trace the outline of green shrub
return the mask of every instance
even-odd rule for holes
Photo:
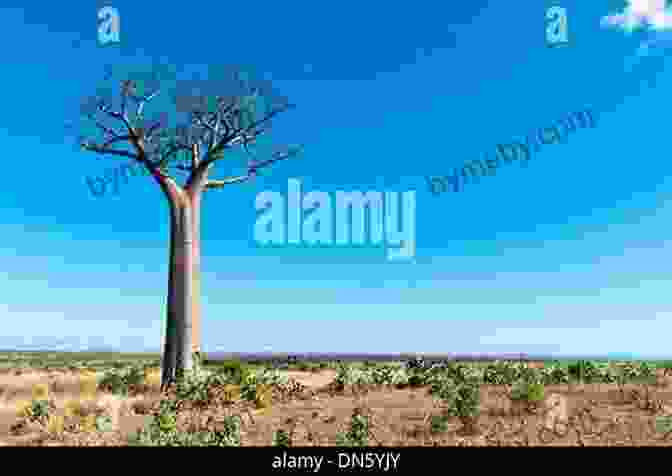
[[[652,364],[648,362],[643,361],[638,363],[636,367],[636,379],[645,382],[650,382],[654,380],[656,376],[656,367]]]
[[[422,386],[428,384],[429,379],[430,375],[426,369],[416,368],[412,368],[407,370],[408,379],[407,380],[409,385],[413,387],[417,387]]]
[[[240,446],[240,418],[236,416],[228,416],[223,419],[223,430],[212,431],[200,430],[193,432],[177,431],[177,418],[175,401],[161,401],[159,412],[155,415],[148,426],[137,431],[135,435],[129,438],[129,444],[133,446]]]
[[[423,369],[417,369],[416,371],[421,378],[422,385],[434,386],[438,383],[447,379],[450,380],[448,376],[452,374],[457,374],[459,370],[447,368],[447,364],[433,364]]]
[[[655,366],[647,362],[622,362],[613,366],[610,371],[613,376],[613,381],[617,382],[620,386],[628,382],[653,383],[655,380],[656,374],[656,370]]]
[[[464,381],[483,380],[483,371],[476,366],[458,362],[447,362],[447,363],[434,367],[436,374],[440,374],[459,383]]]
[[[222,430],[212,432],[212,442],[218,446],[240,446],[241,441],[240,434],[240,418],[237,416],[227,416],[223,418],[224,429]]]
[[[125,384],[123,374],[123,370],[121,371],[116,369],[109,371],[105,372],[103,376],[102,376],[98,385],[101,389],[109,391],[114,394],[119,395],[125,396],[128,392],[128,388]]]
[[[240,385],[248,374],[251,373],[250,368],[239,360],[228,360],[221,363],[218,367],[217,372],[228,376],[232,384]]]
[[[284,384],[288,382],[288,378],[282,373],[278,370],[270,369],[263,369],[255,373],[256,377],[257,383],[264,385],[280,385]]]
[[[597,383],[613,383],[617,382],[617,372],[612,365],[608,362],[594,362],[596,376],[593,380]]]
[[[111,393],[123,396],[127,396],[131,387],[140,385],[144,380],[144,367],[135,365],[137,366],[131,366],[124,369],[114,369],[106,371],[98,383],[98,387]]]
[[[250,401],[256,401],[264,397],[258,393],[258,388],[286,384],[289,380],[280,371],[271,369],[263,369],[256,372],[247,373],[240,384],[240,392],[241,398]]]
[[[240,385],[240,394],[242,399],[250,401],[255,401],[257,397],[257,379],[256,374],[251,373],[246,375]]]
[[[136,433],[129,438],[129,444],[133,446],[156,446],[169,445],[172,436],[176,431],[176,416],[173,402],[165,401],[161,401],[158,413],[153,416],[151,421],[146,427],[139,429]]]
[[[192,352],[193,369],[197,371],[199,371],[203,369],[204,368],[204,364],[206,360],[203,354],[198,352]]]
[[[458,381],[446,376],[434,380],[430,390],[430,394],[444,403],[447,415],[457,416],[462,419],[476,417],[480,411],[480,383],[479,379],[472,376],[462,376],[462,380]]]
[[[458,384],[457,395],[455,402],[455,412],[460,419],[479,416],[480,408],[480,386],[478,381],[474,380],[466,380]]]
[[[665,435],[672,433],[672,415],[663,415],[657,417],[655,421],[655,427],[656,431]]]
[[[95,419],[95,424],[97,431],[104,432],[109,432],[114,430],[113,422],[111,416],[107,415],[97,415]]]
[[[638,372],[635,364],[631,362],[623,362],[616,365],[615,373],[616,377],[616,380],[619,385],[624,385],[624,384],[633,380],[637,377]]]
[[[431,384],[430,391],[430,395],[442,401],[449,408],[453,408],[457,395],[457,385],[453,380],[443,377],[445,378],[436,378]]]
[[[49,417],[50,404],[48,400],[38,399],[34,399],[26,406],[21,410],[23,416],[28,418],[29,420],[34,421],[43,420]]]
[[[375,366],[369,369],[368,372],[370,376],[369,379],[373,384],[382,385],[403,385],[408,384],[409,377],[405,370],[394,365],[390,364],[384,364]]]
[[[333,381],[340,385],[346,385],[351,384],[354,379],[352,374],[356,371],[350,365],[346,364],[338,364],[338,367],[336,369],[336,376]]]
[[[549,369],[542,370],[543,382],[545,385],[558,384],[566,384],[573,380],[585,383],[609,383],[624,382],[633,379],[638,375],[636,366],[630,363],[622,364],[615,366],[608,362],[594,362],[582,360],[566,364],[558,362],[553,363]]]
[[[334,382],[340,385],[364,385],[373,384],[371,373],[364,369],[354,367],[347,364],[340,364],[337,369],[337,374],[334,380]]]
[[[431,417],[430,430],[431,433],[442,433],[447,431],[448,427],[448,423],[449,419],[447,415],[434,415]]]
[[[193,372],[193,371],[184,375],[184,378],[178,381],[176,387],[176,399],[190,401],[199,404],[204,404],[208,402],[210,397],[209,389],[212,382],[216,377],[213,379],[208,378],[209,376],[201,372]]]
[[[364,415],[356,408],[352,415],[348,431],[344,433],[338,433],[336,438],[338,446],[355,447],[368,446],[369,428],[369,424],[368,417]]]
[[[577,381],[588,384],[593,383],[598,383],[602,381],[603,377],[597,364],[593,362],[585,360],[579,360],[568,365],[568,370],[571,378]]]
[[[543,400],[545,395],[545,391],[543,383],[525,380],[521,379],[513,385],[511,392],[511,400],[524,401],[532,403],[537,403]]]
[[[572,380],[578,381],[582,381],[584,373],[583,372],[584,364],[583,366],[583,361],[579,361],[573,362],[567,365],[568,372]]]
[[[494,362],[490,362],[484,367],[483,380],[485,384],[496,385],[505,385],[510,383],[513,376],[513,371],[507,362],[495,361]]]
[[[279,447],[292,447],[292,442],[291,435],[284,430],[280,429],[275,432],[273,439],[273,445]]]
[[[544,385],[553,385],[568,384],[571,378],[569,370],[567,366],[563,365],[559,362],[554,362],[551,364],[541,369],[541,380]]]
[[[170,433],[176,431],[177,417],[175,410],[170,406],[164,404],[161,408],[160,412],[155,416],[152,422],[158,432],[163,434]]]
[[[541,379],[541,372],[537,369],[530,369],[525,362],[496,361],[486,364],[482,371],[482,379],[484,383],[495,385],[510,385],[522,378],[525,379]]]

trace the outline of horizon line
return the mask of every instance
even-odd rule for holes
[[[232,352],[216,351],[212,352],[204,351],[206,360],[215,361],[233,360],[250,361],[332,361],[336,360],[347,361],[402,361],[420,358],[427,360],[484,361],[507,360],[536,361],[569,360],[672,360],[672,356],[659,355],[639,356],[628,353],[594,354],[539,354],[517,353],[442,353],[420,352],[388,353],[345,353],[323,352]],[[82,349],[78,350],[52,349],[0,349],[0,353],[46,353],[79,354],[89,353],[108,354],[153,354],[162,355],[160,350],[149,350],[127,351],[112,349]]]

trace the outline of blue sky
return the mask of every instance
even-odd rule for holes
[[[0,95],[3,106],[4,197],[0,223],[3,301],[1,347],[111,346],[130,351],[158,349],[162,339],[167,275],[168,209],[159,188],[147,178],[133,178],[114,196],[93,197],[83,177],[103,174],[121,162],[74,150],[64,122],[74,118],[81,96],[94,93],[107,63],[145,66],[161,58],[183,71],[202,70],[213,64],[244,64],[264,73],[298,107],[276,120],[273,143],[304,143],[302,158],[281,163],[253,183],[207,193],[203,204],[203,342],[206,351],[350,352],[535,353],[562,355],[625,353],[642,357],[669,355],[672,309],[669,288],[671,162],[665,158],[667,120],[661,119],[669,94],[669,19],[665,12],[617,1],[562,1],[568,12],[569,46],[551,49],[545,46],[545,10],[556,2],[513,7],[510,2],[473,1],[468,8],[425,2],[375,7],[367,3],[265,2],[253,11],[239,2],[190,2],[188,9],[119,0],[112,3],[121,13],[121,45],[102,48],[96,44],[96,6],[88,2],[0,9],[4,22],[0,37],[6,46]],[[254,242],[255,196],[265,190],[286,191],[289,178],[300,178],[305,190],[416,191],[416,259],[410,262],[390,262],[383,248],[260,247]],[[525,168],[512,164],[455,194],[430,195],[424,176],[449,174],[453,168],[587,106],[596,111],[597,127],[570,134],[566,144],[544,145]],[[218,164],[218,177],[232,172]]]

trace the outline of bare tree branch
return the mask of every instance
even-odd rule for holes
[[[146,140],[152,138],[153,135],[163,126],[163,122],[160,120],[158,120],[148,128],[146,133],[145,134],[145,138]]]
[[[174,158],[178,152],[183,151],[190,152],[191,149],[187,146],[182,144],[170,144],[167,150],[162,154],[160,158],[155,164],[158,166],[162,165],[170,161],[173,156]],[[181,170],[180,168],[181,166],[176,167]]]
[[[126,114],[127,103],[131,92],[135,87],[134,83],[130,80],[125,80],[121,82],[121,93],[122,97],[121,104],[121,113],[122,115]]]
[[[144,106],[150,101],[157,96],[161,92],[158,90],[153,93],[149,95],[142,97],[140,101],[138,103],[138,107],[136,111],[136,116],[137,116],[141,117],[143,114]]]
[[[250,167],[251,170],[265,167],[274,163],[291,158],[297,156],[302,149],[303,148],[299,147],[295,150],[291,150],[287,152],[283,153],[276,153],[274,157],[258,163],[254,163]]]
[[[270,112],[263,118],[244,128],[239,128],[226,136],[214,147],[208,151],[203,161],[201,162],[200,167],[206,168],[222,156],[219,153],[225,149],[230,147],[235,144],[244,142],[248,137],[245,136],[245,133],[268,121],[276,115],[287,110],[293,106],[288,105],[284,108],[280,108]],[[253,134],[249,138],[253,138],[260,134]]]
[[[270,130],[270,119],[294,106],[283,99],[279,103],[271,99],[275,106],[260,119],[256,121],[254,108],[263,88],[252,87],[240,78],[236,91],[241,94],[225,96],[214,95],[215,107],[211,108],[210,96],[195,94],[202,89],[191,86],[188,104],[183,104],[187,97],[182,95],[175,97],[176,105],[190,107],[188,123],[171,131],[165,128],[166,119],[147,121],[143,118],[145,105],[164,91],[163,87],[144,89],[148,85],[140,78],[144,91],[138,91],[138,83],[134,78],[119,82],[121,97],[121,111],[115,111],[111,105],[112,99],[107,100],[108,94],[95,102],[95,110],[111,118],[122,122],[126,132],[118,131],[89,116],[103,133],[105,140],[103,144],[87,143],[82,144],[83,149],[103,154],[107,154],[132,158],[145,166],[155,175],[172,178],[167,174],[168,168],[187,173],[186,188],[197,177],[204,175],[216,160],[223,158],[225,150],[239,145],[250,158],[247,175],[207,182],[206,189],[220,188],[226,185],[245,182],[255,177],[260,169],[295,155],[297,153],[278,154],[265,161],[258,161],[250,148],[259,136]],[[135,149],[136,153],[110,148],[114,143],[126,142]],[[133,119],[129,118],[127,109],[129,100],[136,105]],[[191,160],[191,166],[186,158],[173,163],[183,150]]]
[[[121,120],[132,138],[137,138],[134,130],[130,123],[128,118],[126,114],[121,114],[123,113],[113,111],[110,106],[105,104],[101,102],[98,106],[98,110],[107,114],[108,116],[118,120]]]
[[[217,189],[222,188],[228,185],[245,182],[253,178],[255,176],[250,174],[242,176],[234,177],[230,177],[220,180],[210,180],[206,183],[205,188],[206,190],[213,189]]]
[[[259,169],[266,167],[272,164],[298,155],[301,148],[297,148],[297,150],[291,150],[285,153],[279,153],[270,159],[259,162],[252,162],[248,167],[248,171],[247,175],[234,177],[228,177],[222,180],[211,179],[206,182],[205,189],[220,189],[228,185],[246,182],[256,177]]]
[[[122,151],[113,149],[106,148],[93,144],[84,143],[82,146],[85,150],[91,151],[102,154],[107,154],[126,157],[136,160],[140,160],[139,156],[126,151]]]
[[[127,141],[131,139],[132,138],[128,135],[123,135],[125,136],[118,136],[105,142],[101,147],[104,148],[109,148],[109,146],[118,142]]]
[[[103,131],[106,136],[110,136],[113,138],[117,138],[119,135],[119,133],[113,129],[106,126],[99,121],[95,119],[95,114],[91,114],[87,116],[97,127]]]

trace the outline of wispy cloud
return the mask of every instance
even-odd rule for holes
[[[672,8],[666,7],[666,0],[627,0],[628,5],[623,12],[605,16],[601,20],[602,26],[616,26],[628,32],[632,32],[640,28],[658,31],[663,31],[672,29]]]
[[[627,5],[622,12],[608,15],[601,18],[601,23],[603,27],[620,29],[629,35],[636,31],[641,31],[645,33],[645,37],[640,44],[634,55],[626,59],[626,69],[631,70],[634,65],[638,64],[641,58],[663,52],[672,45],[672,7],[666,6],[666,0],[626,0]]]

